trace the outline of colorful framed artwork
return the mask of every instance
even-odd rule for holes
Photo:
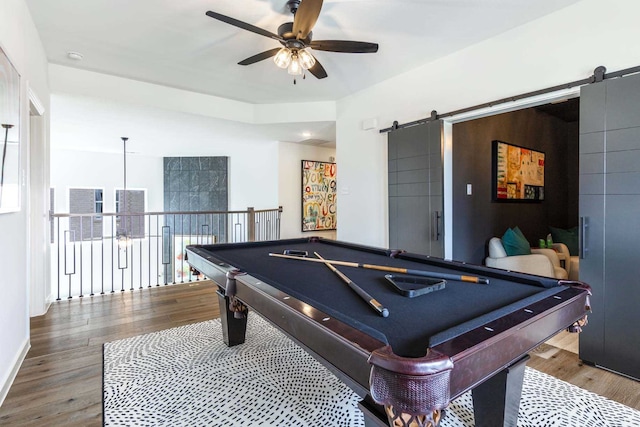
[[[1,47],[0,50],[0,145],[0,182],[0,213],[15,212],[20,210],[20,80],[20,76]]]
[[[545,155],[546,153],[495,140],[492,149],[493,165],[492,184],[493,188],[492,192],[494,201],[521,201],[538,202],[544,200]]]
[[[302,160],[302,232],[312,231],[335,230],[337,227],[337,197],[336,164],[334,163],[306,160]]]

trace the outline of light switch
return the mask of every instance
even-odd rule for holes
[[[466,187],[466,194],[468,195],[472,195],[472,184],[468,183]]]

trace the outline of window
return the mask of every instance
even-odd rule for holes
[[[145,212],[145,190],[117,190],[115,196],[116,213],[139,214],[141,215],[129,215],[121,217],[119,216],[116,217],[116,229],[119,231],[126,231],[131,238],[145,238],[145,217],[143,213]]]
[[[69,191],[69,212],[73,214],[87,214],[86,216],[78,217],[73,217],[69,219],[70,241],[101,239],[103,236],[103,227],[102,216],[93,214],[98,213],[102,213],[103,193],[103,189],[85,189],[71,188]]]
[[[97,213],[103,213],[103,193],[101,189],[95,189],[94,192],[95,192],[94,201],[95,205],[94,212]],[[100,216],[96,216],[96,218],[103,218]]]

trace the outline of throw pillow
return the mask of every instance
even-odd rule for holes
[[[567,247],[569,251],[571,256],[575,256],[579,255],[578,234],[578,227],[574,227],[567,230],[553,227],[549,227],[553,241],[559,243],[564,243]]]
[[[526,238],[523,233],[519,228],[518,226],[517,226],[512,229],[518,236],[519,236],[520,240],[527,242],[527,246],[529,246],[528,240]]]
[[[507,229],[501,240],[508,256],[521,255],[527,255],[531,254],[530,246],[528,242],[520,230],[515,231],[512,229]]]

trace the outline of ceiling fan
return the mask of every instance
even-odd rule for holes
[[[324,0],[288,0],[286,4],[290,11],[294,16],[293,22],[288,22],[279,26],[276,34],[247,23],[212,11],[205,12],[207,16],[251,32],[276,40],[283,46],[268,50],[240,61],[238,65],[249,65],[273,57],[277,66],[281,68],[287,68],[289,73],[294,76],[294,84],[296,83],[295,76],[305,76],[306,69],[317,78],[322,79],[328,77],[325,69],[306,48],[323,51],[349,53],[375,53],[378,49],[378,44],[366,42],[338,40],[327,40],[313,41],[312,36],[312,30],[319,16]]]

